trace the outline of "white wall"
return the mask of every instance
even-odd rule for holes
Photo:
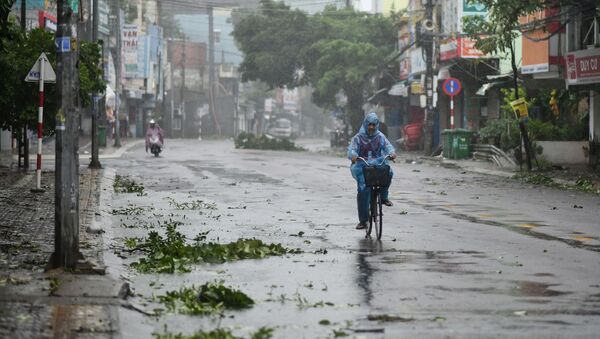
[[[543,151],[542,155],[549,161],[554,164],[575,164],[584,165],[588,163],[587,153],[584,148],[588,148],[590,144],[586,141],[535,141],[539,146],[543,147]]]
[[[10,131],[6,130],[0,130],[0,151],[7,151],[11,150],[11,136],[12,136]]]

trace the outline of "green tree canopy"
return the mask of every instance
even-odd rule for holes
[[[46,54],[52,66],[56,72],[56,50],[53,33],[40,29],[34,29],[28,32],[23,32],[19,25],[11,17],[6,24],[6,31],[0,38],[1,45],[5,50],[0,53],[0,72],[3,76],[0,86],[0,128],[9,128],[16,127],[18,133],[21,127],[26,125],[31,129],[35,129],[39,102],[39,83],[25,83],[24,79],[42,52]],[[91,102],[91,93],[95,92],[100,93],[104,92],[105,84],[101,75],[101,50],[99,44],[83,42],[80,46],[78,69],[79,67],[80,86],[79,90],[82,106],[88,106]],[[44,88],[45,92],[44,113],[44,135],[53,135],[55,126],[55,115],[57,111],[57,91],[56,84],[46,84]]]
[[[299,10],[293,10],[283,3],[270,0],[262,0],[259,12],[244,16],[235,22],[235,28],[232,34],[245,56],[240,68],[243,81],[261,80],[271,87],[286,87],[291,88],[304,85],[311,85],[313,89],[313,101],[322,107],[331,108],[336,106],[336,96],[342,92],[348,98],[346,108],[352,128],[358,128],[363,117],[362,108],[366,96],[371,88],[370,78],[386,66],[385,58],[395,50],[397,33],[392,18],[355,11],[351,9],[338,9],[332,6],[328,7],[321,13],[311,16]]]
[[[46,53],[50,62],[55,69],[55,55],[54,34],[40,29],[35,29],[25,33],[21,29],[15,22],[8,24],[7,30],[8,34],[3,38],[2,43],[5,48],[4,52],[0,53],[0,68],[3,78],[0,82],[0,127],[5,128],[27,126],[33,130],[37,122],[38,98],[39,87],[38,83],[29,83],[24,81],[26,76],[42,52]],[[54,130],[54,114],[57,108],[56,91],[56,85],[48,83],[45,87],[45,97],[44,134],[51,134]]]

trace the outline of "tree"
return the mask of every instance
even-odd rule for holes
[[[89,42],[83,41],[81,44],[79,58],[79,91],[82,107],[88,107],[92,104],[92,99],[91,95],[94,93],[103,94],[106,88],[106,83],[103,78],[102,73],[101,59],[102,48],[100,43]]]
[[[15,0],[0,0],[0,51],[4,52],[3,40],[8,34],[10,22],[9,16],[10,12]]]
[[[4,79],[0,82],[0,111],[4,114],[0,115],[0,128],[13,128],[18,135],[22,130],[22,126],[26,126],[30,129],[35,129],[37,118],[39,88],[37,83],[26,83],[24,78],[35,63],[42,52],[46,53],[51,64],[55,67],[55,55],[54,34],[40,29],[35,29],[25,33],[21,29],[16,23],[12,22],[8,28],[8,34],[3,38],[2,43],[6,51],[0,54],[0,71]],[[56,86],[45,86],[45,100],[44,131],[45,135],[54,134],[54,114],[56,110]]]
[[[35,130],[37,122],[39,88],[37,83],[28,83],[23,80],[42,52],[46,53],[52,67],[56,70],[56,48],[54,42],[54,34],[42,29],[34,29],[25,33],[21,29],[16,23],[12,22],[7,25],[6,35],[0,40],[6,51],[0,54],[0,71],[3,75],[3,81],[0,81],[0,120],[0,128],[14,128],[18,135],[24,126]],[[84,42],[80,46],[79,67],[80,87],[79,92],[83,106],[91,105],[91,94],[95,92],[100,93],[104,92],[105,83],[102,78],[100,45],[94,43]],[[56,85],[45,86],[44,119],[44,135],[53,135],[55,130],[55,115],[57,110],[56,91]]]
[[[261,80],[271,87],[286,87],[291,88],[310,84],[313,89],[313,101],[322,107],[333,108],[338,105],[336,98],[341,92],[348,98],[345,110],[353,128],[358,129],[363,118],[362,106],[367,94],[372,86],[370,79],[386,65],[385,57],[391,54],[395,48],[397,33],[391,18],[332,7],[328,7],[320,13],[311,17],[299,10],[292,10],[283,3],[270,0],[262,0],[259,13],[243,16],[235,21],[235,27],[232,34],[245,56],[240,68],[243,81]]]
[[[554,1],[542,0],[467,0],[471,4],[484,4],[488,10],[488,16],[467,16],[463,18],[465,33],[469,34],[476,39],[475,47],[486,53],[510,53],[513,76],[515,98],[519,99],[518,69],[515,54],[514,40],[518,37],[520,28],[519,18],[545,9],[551,6],[572,6],[582,12],[587,10],[598,11],[600,7],[595,0],[558,0]],[[532,153],[525,123],[521,120],[519,124],[527,155],[528,170],[532,169],[531,161]],[[558,32],[549,32],[550,36]]]

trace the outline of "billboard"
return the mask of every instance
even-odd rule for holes
[[[521,43],[522,47],[522,64],[521,73],[526,74],[546,73],[557,70],[557,62],[559,54],[559,44],[560,46],[559,35],[548,36],[560,29],[560,19],[550,20],[546,25],[533,30],[529,31],[524,35]],[[537,12],[519,19],[520,25],[527,25],[533,22],[539,22],[548,18],[555,17],[559,9],[548,9],[546,10]],[[557,27],[557,20],[559,25]]]
[[[47,30],[52,32],[56,32],[57,28],[57,19],[55,16],[48,12],[44,11],[39,11],[38,14],[38,23],[40,28],[43,28]]]
[[[444,33],[454,36],[463,31],[463,18],[466,16],[487,16],[487,9],[483,4],[470,2],[467,0],[458,0],[458,7],[454,1],[446,1],[442,3],[442,14],[444,26],[443,29]],[[475,48],[476,40],[468,37],[453,37],[443,40],[440,44],[440,60],[445,61],[460,58],[470,59],[486,57],[484,53]]]
[[[124,77],[129,78],[134,78],[138,77],[138,26],[131,24],[124,24],[122,30],[122,39],[121,43],[123,56],[124,72]]]
[[[106,0],[98,0],[98,32],[102,33],[103,34],[108,35],[110,34],[109,17],[110,10]]]
[[[411,50],[409,55],[410,57],[410,74],[412,75],[424,73],[426,70],[426,63],[423,56],[423,51],[421,47],[419,47]]]

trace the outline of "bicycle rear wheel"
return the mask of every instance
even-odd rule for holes
[[[375,206],[376,210],[378,207],[378,211],[377,215],[378,217],[376,221],[375,219],[375,228],[377,240],[381,240],[382,234],[382,230],[383,220],[382,215],[383,217],[382,208],[382,201],[381,196],[379,192],[377,192],[376,197],[376,202]]]

